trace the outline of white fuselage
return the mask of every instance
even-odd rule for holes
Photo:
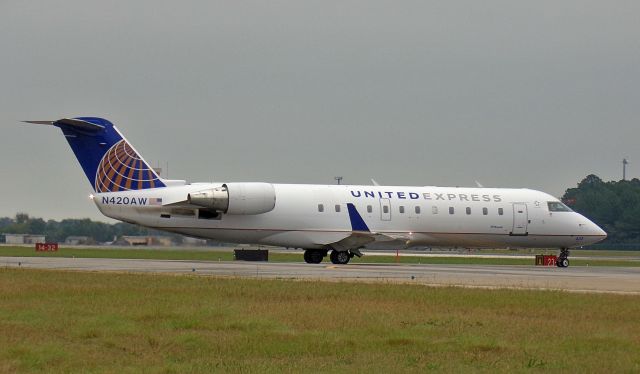
[[[221,184],[186,184],[152,189],[95,194],[94,201],[103,214],[116,219],[157,229],[226,242],[259,244],[308,249],[322,248],[352,235],[353,229],[346,205],[352,203],[372,233],[379,234],[378,239],[364,246],[368,249],[397,249],[430,246],[493,247],[543,247],[566,248],[585,245],[603,240],[607,233],[581,215],[571,211],[550,211],[547,203],[559,200],[543,192],[527,189],[378,186],[312,185],[274,184],[276,198],[275,207],[267,213],[248,215],[221,214],[214,217],[200,213],[199,208],[183,204],[188,194],[221,186]]]

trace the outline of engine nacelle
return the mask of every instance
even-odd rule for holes
[[[227,188],[224,186],[188,194],[187,199],[188,203],[222,212],[227,212],[229,205],[229,196]]]
[[[268,183],[228,183],[216,188],[201,191],[188,194],[187,200],[191,204],[200,206],[229,214],[240,215],[252,215],[266,213],[274,209],[276,197],[273,185]]]

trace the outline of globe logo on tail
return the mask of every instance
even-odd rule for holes
[[[104,155],[98,166],[95,182],[95,188],[96,192],[111,192],[146,189],[164,186],[157,175],[125,140],[122,139],[111,147]]]

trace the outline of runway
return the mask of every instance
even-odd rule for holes
[[[315,279],[324,281],[410,283],[438,286],[456,286],[490,288],[506,288],[560,290],[579,292],[640,294],[640,267],[571,267],[563,269],[554,267],[486,265],[383,264],[351,264],[347,265],[261,262],[226,262],[163,260],[84,258],[10,257],[0,257],[0,266],[11,268],[26,268],[55,270],[78,271],[191,274],[195,275],[282,279]]]

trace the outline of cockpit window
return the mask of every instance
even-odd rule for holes
[[[572,210],[564,204],[558,201],[549,201],[548,204],[548,208],[550,212],[571,212]]]

